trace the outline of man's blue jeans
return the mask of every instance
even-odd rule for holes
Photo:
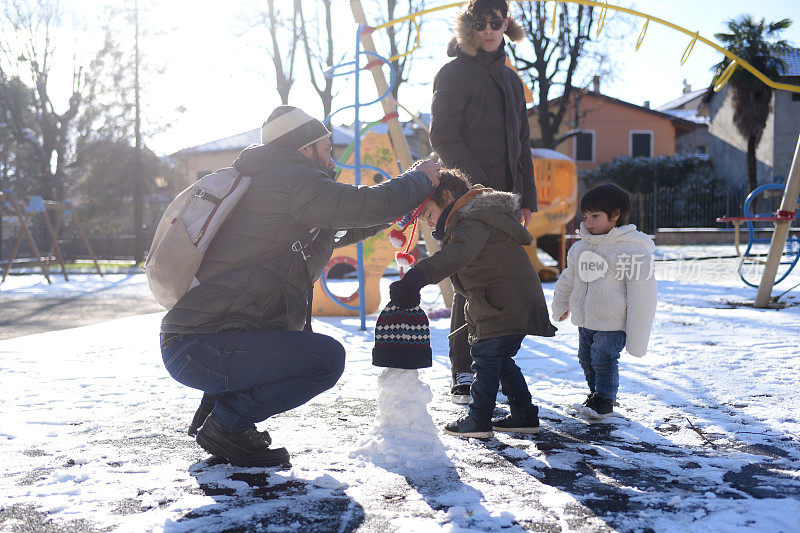
[[[586,328],[579,327],[579,342],[578,357],[588,385],[591,392],[598,392],[612,401],[616,400],[619,382],[618,360],[626,342],[626,333],[622,331],[597,331]]]
[[[524,416],[532,401],[525,378],[513,359],[520,347],[525,335],[510,335],[478,341],[471,346],[472,368],[475,374],[475,379],[471,387],[471,401],[469,405],[469,416],[479,423],[490,422],[494,409],[498,390],[501,386],[504,395],[508,398],[511,414]]]
[[[240,433],[271,416],[300,406],[335,384],[344,371],[345,351],[342,345],[331,337],[310,332],[249,330],[245,331],[225,331],[215,334],[201,334],[169,336],[162,343],[162,357],[167,370],[175,380],[187,386],[205,391],[203,403],[210,406],[213,402],[212,417],[228,432]]]

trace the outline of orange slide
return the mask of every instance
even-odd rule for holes
[[[538,203],[538,211],[534,213],[527,227],[534,239],[532,245],[525,247],[531,261],[543,281],[551,281],[558,277],[559,273],[558,269],[544,265],[537,256],[536,238],[549,234],[560,235],[562,240],[562,250],[566,250],[564,243],[565,226],[573,219],[577,211],[578,197],[577,169],[571,158],[550,149],[531,149]]]

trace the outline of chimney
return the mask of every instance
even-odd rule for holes
[[[692,90],[692,88],[690,84],[688,84],[686,79],[684,79],[683,82],[684,85],[683,90],[683,94],[687,94],[691,92]]]
[[[645,108],[650,109],[650,102],[649,100],[645,100],[643,106]]]
[[[593,89],[592,90],[597,93],[600,93],[600,77],[599,75],[595,75],[592,80],[592,85]]]

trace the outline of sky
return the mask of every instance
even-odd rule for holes
[[[280,101],[275,86],[273,65],[265,47],[269,33],[255,21],[261,1],[235,0],[223,3],[211,0],[173,0],[166,2],[139,0],[143,20],[140,41],[145,61],[161,74],[144,74],[143,103],[146,122],[172,121],[172,127],[147,139],[147,144],[158,153],[164,154],[257,128]],[[710,67],[722,58],[720,53],[699,43],[684,66],[679,62],[690,37],[651,22],[640,50],[634,51],[642,20],[631,19],[629,37],[607,44],[615,67],[613,77],[601,79],[601,92],[640,105],[648,100],[654,108],[682,95],[683,79],[695,89],[707,86],[711,80]],[[635,2],[616,1],[616,5],[642,11],[684,27],[714,41],[713,34],[723,30],[725,20],[746,13],[772,21],[790,17],[796,21],[783,37],[800,47],[800,3],[795,0],[764,0],[756,3],[743,0],[652,0]],[[400,89],[400,102],[414,112],[429,112],[433,75],[448,60],[445,51],[456,9],[447,9],[424,17],[420,48],[415,52],[410,81]],[[83,20],[76,40],[85,52],[99,38],[108,0],[67,0],[64,5]],[[295,67],[295,81],[288,102],[322,118],[322,106],[308,79],[307,68],[300,54]],[[348,0],[334,0],[336,45],[344,54],[356,34]],[[353,83],[341,84],[334,108],[353,103]],[[374,120],[383,115],[379,104],[362,110],[362,120]],[[365,98],[374,97],[371,79],[367,75],[362,88]],[[350,122],[353,114],[343,113],[333,118],[335,123]],[[364,0],[365,11],[376,13],[376,0]],[[113,6],[133,8],[133,1],[115,1]],[[69,38],[58,52],[67,60]],[[379,53],[388,54],[385,48],[376,33]],[[444,0],[428,2],[431,7],[451,3]],[[122,32],[133,33],[132,25],[122,25]],[[186,109],[181,115],[173,111],[180,106]]]

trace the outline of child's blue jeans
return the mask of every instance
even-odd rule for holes
[[[579,327],[579,341],[578,358],[591,392],[598,392],[610,400],[615,401],[618,389],[619,381],[618,361],[626,340],[626,333],[622,331],[597,331],[586,328]]]
[[[475,379],[471,387],[471,401],[469,405],[469,416],[479,423],[490,422],[494,411],[498,389],[502,387],[503,394],[508,398],[511,414],[523,416],[533,401],[523,374],[512,358],[520,348],[524,335],[509,335],[478,341],[471,346],[472,368],[475,374]]]
[[[171,335],[162,336],[162,355],[167,370],[173,378],[184,385],[205,391],[203,403],[209,406],[213,403],[212,415],[225,431],[239,433],[275,414],[300,406],[322,392],[334,386],[344,371],[345,350],[337,340],[321,334],[299,331],[225,331],[215,334]]]

